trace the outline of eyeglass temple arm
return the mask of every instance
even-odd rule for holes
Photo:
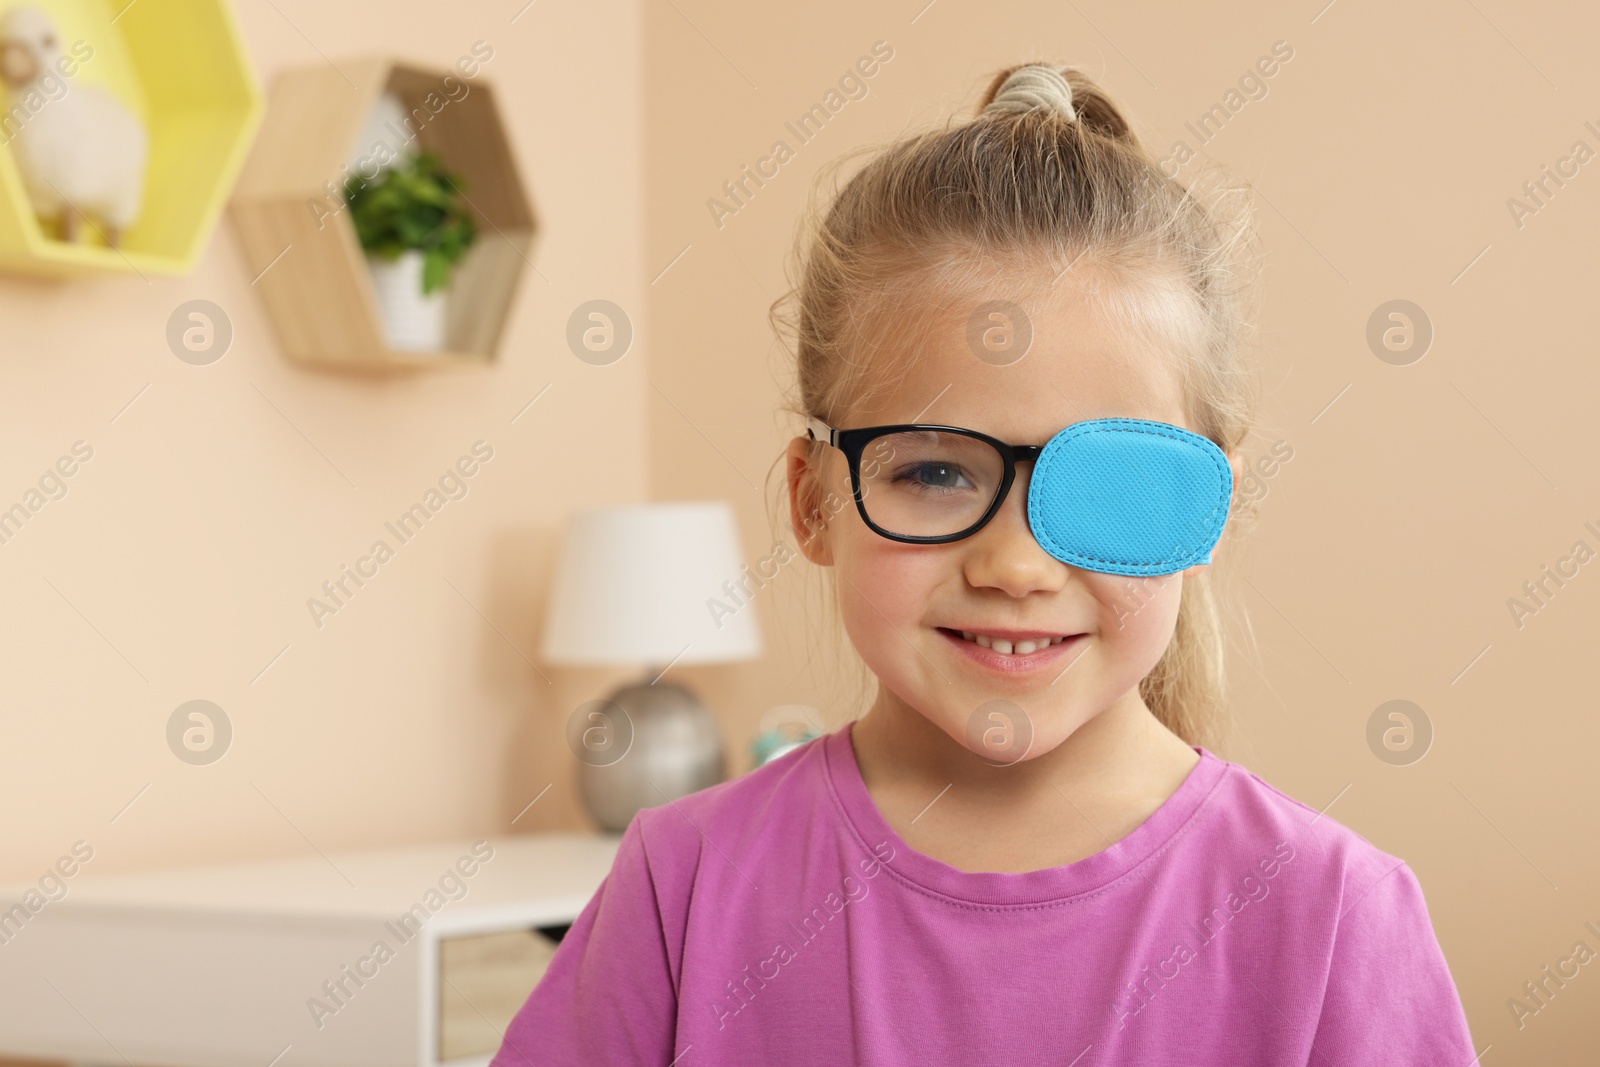
[[[820,419],[813,417],[808,417],[806,425],[808,433],[815,439],[825,442],[830,445],[835,445],[835,435],[837,431],[830,427]]]

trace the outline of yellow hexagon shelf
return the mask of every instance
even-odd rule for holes
[[[25,24],[41,30],[32,37],[58,53],[51,64],[27,58],[29,38],[0,45],[5,111],[0,117],[0,269],[59,277],[112,272],[176,275],[189,273],[203,250],[263,115],[263,99],[226,0],[0,0],[0,20],[23,17],[15,8],[34,8]],[[117,234],[117,248],[106,244],[108,225],[91,208],[75,242],[62,240],[56,216],[39,217],[17,154],[18,137],[49,138],[55,148],[46,162],[69,173],[83,173],[81,160],[59,146],[95,143],[83,131],[104,130],[106,107],[137,119],[145,131],[147,151],[135,220]],[[33,81],[13,86],[16,59],[24,71],[36,68]],[[35,189],[56,185],[46,173],[33,178]],[[118,181],[140,183],[136,165]]]
[[[328,369],[366,371],[489,365],[494,359],[537,228],[492,92],[473,57],[463,56],[452,69],[437,69],[386,58],[346,60],[282,71],[273,80],[263,129],[241,174],[231,207],[232,219],[283,349],[295,361]],[[454,175],[479,235],[455,270],[443,308],[443,346],[422,352],[398,346],[385,328],[371,271],[342,196],[343,181],[354,174],[372,178],[379,161],[413,151],[433,153]]]

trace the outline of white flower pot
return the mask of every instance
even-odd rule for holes
[[[375,298],[387,341],[393,349],[411,351],[442,351],[445,346],[446,303],[447,287],[425,295],[422,290],[423,252],[409,249],[392,262],[372,255],[367,257]]]

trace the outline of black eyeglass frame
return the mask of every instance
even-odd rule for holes
[[[849,429],[834,429],[818,418],[810,417],[807,421],[807,434],[811,439],[821,441],[843,452],[849,464],[853,494],[859,514],[867,526],[880,536],[897,542],[913,544],[942,544],[961,540],[976,534],[997,514],[1004,502],[1015,479],[1016,463],[1036,461],[1045,445],[1012,445],[976,430],[939,424],[897,424]],[[908,535],[891,532],[876,524],[867,513],[860,477],[861,458],[867,446],[877,438],[901,432],[936,432],[967,437],[986,443],[995,449],[1004,462],[1004,473],[994,499],[984,514],[966,529],[947,535]]]

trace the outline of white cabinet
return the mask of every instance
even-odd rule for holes
[[[562,927],[576,919],[610,869],[621,835],[551,834],[515,836],[269,862],[188,868],[93,878],[85,871],[69,881],[67,895],[23,916],[0,912],[0,1056],[140,1067],[476,1067],[487,1063],[510,1016],[526,997],[555,947],[535,929]],[[0,910],[10,908],[31,886],[0,887]]]

